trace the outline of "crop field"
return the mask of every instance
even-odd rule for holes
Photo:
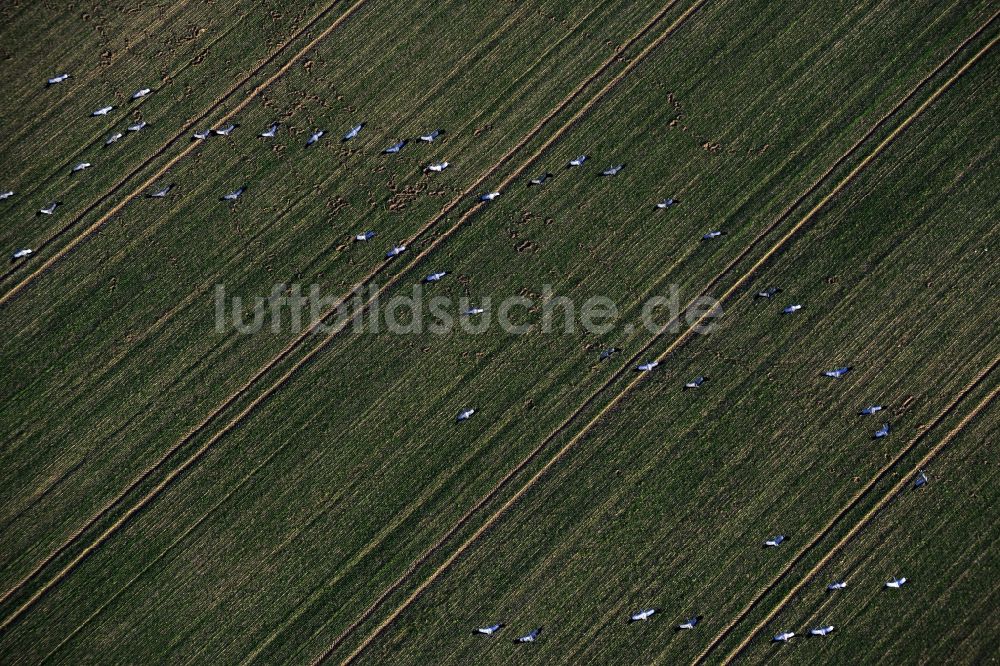
[[[0,181],[3,248],[34,250],[0,272],[0,663],[466,664],[513,663],[993,663],[1000,655],[998,424],[1000,285],[1000,136],[997,132],[1000,11],[986,0],[799,3],[764,0],[669,0],[625,3],[340,1],[81,3],[68,10],[52,1],[0,6],[2,161]],[[556,300],[573,308],[598,297],[616,307],[604,327],[557,309],[553,331],[541,327]],[[263,303],[300,292],[311,297],[302,321]],[[447,304],[451,326],[435,331],[420,308],[433,296]],[[382,326],[361,328],[337,317],[343,305]],[[243,333],[256,299],[261,299],[261,329]],[[524,331],[500,325],[502,304],[519,298],[508,317]],[[633,612],[658,609],[648,621],[626,622]],[[191,137],[233,123],[232,134]],[[536,642],[513,641],[541,626]],[[473,630],[503,622],[495,636]],[[397,155],[382,149],[408,138]],[[432,143],[415,138],[440,127]]]

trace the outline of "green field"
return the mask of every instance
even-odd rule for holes
[[[40,2],[1,7],[4,58],[0,187],[4,247],[36,249],[0,275],[3,445],[0,449],[0,663],[682,663],[686,662],[983,663],[998,659],[997,513],[998,263],[997,11],[989,2],[774,3],[763,0],[678,0],[666,3],[355,3],[138,4],[125,12],[92,2],[63,11]],[[535,300],[514,318],[537,325],[547,289],[578,304],[599,295],[618,305],[608,330],[397,333],[339,329],[328,335],[284,325],[249,335],[216,330],[215,286],[248,301],[281,285],[319,285],[330,306],[360,290],[385,303],[436,270],[451,273],[424,293],[477,304],[518,294]],[[639,325],[644,304],[674,288],[682,307],[702,295],[717,299],[723,312],[706,335],[658,316],[659,331]],[[772,645],[771,635],[835,624],[833,635]],[[193,132],[238,122],[233,135],[194,142]],[[141,118],[150,125],[106,147],[106,137]],[[536,644],[513,645],[511,638],[544,626]],[[649,622],[626,624],[630,612],[661,608]],[[493,638],[471,633],[496,621],[509,625]],[[413,138],[438,126],[447,132],[431,145]],[[677,622],[703,614],[696,631],[674,632]],[[412,140],[397,156],[379,152],[402,137]],[[900,591],[882,588],[895,574],[911,579]],[[841,380],[820,373],[843,364],[854,369]],[[680,390],[696,374],[710,377],[698,391]],[[339,137],[362,120],[366,128],[349,144]],[[145,195],[170,182],[177,185],[162,201]],[[452,163],[442,174],[420,171],[437,159]],[[54,199],[64,202],[52,217],[34,213]],[[769,285],[783,289],[774,300],[752,298]],[[235,204],[219,198],[243,184],[248,189]],[[526,182],[546,170],[556,177],[539,188]],[[910,484],[921,468],[931,482],[918,492]],[[274,121],[282,124],[274,140],[256,136]],[[617,162],[626,167],[612,179],[595,174]],[[887,405],[878,416],[857,416],[872,402]],[[847,590],[824,592],[833,578],[848,578]],[[563,165],[583,152],[592,158],[577,170]],[[761,545],[779,532],[789,537],[779,549]],[[384,253],[399,242],[409,249],[391,262]],[[327,132],[315,148],[303,145],[316,128]],[[469,406],[478,413],[458,426],[454,415]],[[45,87],[45,79],[70,70],[66,83]],[[670,195],[681,202],[665,211],[652,205]],[[611,345],[623,351],[601,363],[597,353]],[[634,365],[656,359],[661,365],[644,375]],[[118,107],[106,118],[88,113],[110,103]],[[871,439],[884,421],[893,426],[888,438]],[[475,199],[491,189],[503,194],[486,205]]]

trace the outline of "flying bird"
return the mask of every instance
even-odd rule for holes
[[[403,139],[392,145],[386,148],[382,152],[382,154],[394,154],[400,152],[407,144],[409,140]]]
[[[787,642],[791,639],[796,636],[795,632],[787,631],[776,635],[772,638],[772,642]]]
[[[132,100],[136,100],[146,96],[152,92],[150,88],[142,88],[134,93],[131,97]]]
[[[109,136],[105,143],[105,146],[108,146],[116,142],[124,136],[120,131]]]
[[[577,167],[582,166],[585,161],[590,157],[584,154],[577,157],[569,161],[567,167]]]
[[[478,198],[479,201],[484,202],[492,201],[501,195],[499,191],[494,191],[487,193],[481,194]]]
[[[69,78],[71,74],[65,73],[60,75],[52,77],[47,79],[47,85],[49,86],[61,83],[65,81]]]
[[[791,314],[803,308],[801,304],[792,304],[787,306],[783,310],[783,314]]]
[[[173,188],[175,184],[171,183],[154,192],[153,192],[148,195],[151,198],[165,198],[167,195]]]
[[[696,389],[700,387],[709,378],[702,376],[697,376],[692,380],[688,382],[684,386],[684,390],[692,389]]]
[[[310,136],[305,145],[307,147],[311,146],[317,142],[325,134],[325,130],[317,130]]]
[[[543,628],[539,627],[526,634],[515,639],[514,640],[515,643],[531,643],[536,641]]]
[[[364,122],[352,127],[348,132],[344,134],[342,138],[342,142],[346,142],[356,138],[363,128],[364,128],[365,124]]]
[[[529,181],[529,186],[538,186],[542,185],[549,179],[554,177],[552,173],[547,172],[540,176],[533,178]]]
[[[272,123],[268,128],[268,129],[258,135],[263,138],[273,138],[275,137],[280,126],[280,123]]]
[[[725,234],[727,232],[720,230],[715,230],[707,233],[702,236],[702,240],[709,240],[717,238]]]
[[[469,308],[465,310],[462,314],[468,316],[476,315],[481,314],[485,312],[484,308],[480,307],[475,308]]]
[[[91,115],[92,117],[97,116],[105,116],[109,114],[114,108],[114,106],[107,106],[98,109],[92,112]]]
[[[602,351],[599,356],[599,361],[603,361],[609,359],[613,355],[621,351],[621,350],[617,348],[612,347]]]
[[[639,621],[645,621],[651,618],[660,609],[654,608],[650,608],[633,613],[628,619],[628,623],[631,623]]]
[[[883,410],[883,405],[871,405],[864,408],[859,412],[859,415],[867,416],[872,415],[878,412]]]
[[[12,261],[20,259],[28,256],[32,254],[33,250],[29,248],[23,248],[15,251],[12,255]]]
[[[475,408],[469,408],[459,412],[456,418],[456,424],[467,420],[475,414],[476,410]]]
[[[1,193],[0,194],[0,200],[5,200],[10,197],[14,195],[14,191],[6,191]]]
[[[211,129],[207,129],[199,132],[195,132],[193,135],[193,140],[202,140],[206,139],[211,135],[212,131]]]
[[[72,172],[78,172],[88,168],[92,165],[88,162],[81,162],[72,167]]]
[[[500,631],[506,625],[502,623],[499,623],[488,626],[475,629],[473,633],[490,636]]]
[[[655,206],[658,209],[665,209],[673,206],[679,203],[679,201],[672,198],[667,198],[657,203]]]
[[[846,581],[842,580],[829,583],[826,590],[830,591],[834,591],[846,589],[847,585]]]
[[[389,259],[393,258],[401,254],[406,250],[406,246],[401,244],[395,246],[390,250],[386,254],[386,258]]]
[[[131,132],[136,132],[142,130],[149,124],[145,121],[138,121],[140,122],[127,126],[127,130]]]
[[[444,162],[433,163],[424,168],[424,173],[431,172],[435,172],[439,173],[445,170],[449,166],[449,162],[443,161]]]
[[[764,543],[765,547],[777,547],[781,545],[785,541],[786,537],[783,535],[778,535],[769,539]]]
[[[702,617],[703,616],[699,615],[690,618],[677,626],[676,629],[679,630],[693,630],[697,624],[701,621]]]
[[[450,273],[447,271],[438,272],[432,273],[426,276],[423,281],[426,283],[436,282],[441,280],[444,277]]]
[[[624,164],[619,164],[610,167],[601,172],[599,175],[605,177],[615,176],[624,168]]]
[[[224,127],[213,130],[215,134],[223,136],[229,136],[235,129],[240,126],[237,124],[230,123]]]
[[[897,578],[895,576],[892,580],[885,583],[885,587],[894,589],[898,589],[907,582],[906,577]]]
[[[419,136],[419,141],[430,143],[440,136],[446,132],[442,129],[436,129],[429,133],[424,135]]]
[[[780,287],[769,287],[763,290],[756,293],[754,297],[756,299],[769,299],[774,297],[774,296],[782,291]]]
[[[810,634],[814,636],[825,636],[831,633],[834,629],[834,625],[827,625],[810,629]]]
[[[247,190],[245,185],[223,196],[221,200],[230,201],[235,201]]]
[[[836,378],[841,378],[845,375],[852,370],[852,366],[844,366],[829,370],[824,372],[823,375],[827,377]]]
[[[884,423],[873,435],[873,439],[880,439],[888,436],[891,428],[889,423]]]
[[[54,201],[39,210],[37,214],[52,215],[61,202]]]
[[[913,485],[914,489],[919,489],[928,484],[928,478],[922,469],[920,470],[917,476],[914,480],[914,484]]]
[[[365,231],[365,232],[357,234],[354,238],[355,241],[364,242],[370,240],[375,237],[376,233],[375,231]]]
[[[659,361],[652,361],[637,366],[636,371],[647,372],[652,370],[659,365]]]

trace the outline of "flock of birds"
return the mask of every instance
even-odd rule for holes
[[[237,123],[230,123],[218,128],[207,128],[193,133],[192,140],[203,141],[213,136],[229,136],[241,126]],[[116,131],[106,138],[105,147],[112,145],[130,133],[141,131],[149,125],[141,120],[126,127],[124,131]],[[440,173],[452,166],[448,160],[427,163],[422,169],[425,174]],[[402,139],[383,149],[380,154],[387,155],[399,154],[410,143],[410,139]],[[439,128],[416,137],[416,141],[430,144],[445,134],[445,130]],[[348,142],[359,136],[366,126],[364,121],[351,127],[341,138],[341,142]],[[148,198],[165,199],[175,187],[175,183],[169,183],[147,194]],[[234,190],[223,194],[220,199],[227,202],[235,202],[246,192],[248,185],[244,184]],[[282,125],[275,121],[257,135],[264,139],[275,139]],[[306,149],[315,145],[327,134],[325,129],[315,129],[305,143]],[[601,177],[614,177],[625,168],[625,164],[615,164],[597,173]],[[53,215],[62,202],[53,200],[37,211],[37,215]],[[554,177],[553,173],[547,172],[529,180],[529,186],[541,186]],[[33,248],[19,248],[10,256],[13,262],[33,255]],[[581,167],[590,157],[584,153],[568,161],[566,168]],[[491,202],[501,196],[501,191],[490,191],[478,195],[477,200],[481,202]],[[391,259],[400,255],[406,250],[406,244],[396,244],[385,254],[386,258]],[[101,117],[109,115],[116,107],[112,104],[93,110],[90,116]],[[47,79],[47,87],[66,82],[71,74],[65,73]],[[656,209],[667,209],[681,202],[674,198],[667,198],[655,204]],[[139,100],[153,93],[152,88],[141,88],[131,95],[131,100]],[[357,234],[354,239],[361,242],[372,240],[376,235],[375,231],[368,230]],[[72,166],[71,173],[77,173],[92,167],[92,163],[84,161]],[[712,230],[702,236],[702,240],[711,240],[726,234],[721,230]],[[15,196],[14,190],[0,192],[0,201]]]
[[[212,136],[229,136],[241,126],[235,123],[229,123],[224,126],[195,131],[191,140],[203,141]],[[106,139],[105,146],[109,146],[123,138],[126,132],[139,132],[148,126],[144,120],[126,126],[125,132],[115,132]],[[628,615],[628,624],[648,621],[661,612],[661,608],[647,608]],[[474,634],[493,637],[508,625],[502,622],[474,629]],[[697,614],[676,625],[675,631],[693,631],[704,617]],[[516,643],[534,643],[544,629],[540,626],[512,640]],[[356,139],[366,127],[365,122],[353,126],[341,136],[341,143]],[[852,370],[852,366],[843,366],[824,371],[823,376],[840,380]],[[418,142],[430,144],[445,134],[445,129],[436,129],[415,138]],[[403,138],[382,150],[383,155],[399,154],[411,141]],[[422,169],[424,173],[440,173],[450,167],[447,160],[429,163]],[[166,198],[175,187],[175,183],[169,183],[149,193],[148,198]],[[314,147],[328,132],[318,128],[310,134],[305,144],[305,148]],[[770,287],[754,294],[756,299],[771,300],[783,290],[777,287]],[[275,122],[257,135],[263,139],[275,139],[282,125]],[[601,177],[615,177],[625,168],[625,163],[612,165],[596,174]],[[234,202],[247,191],[245,184],[221,196],[222,201]],[[777,548],[786,542],[786,535],[780,534],[764,540],[764,548]],[[709,378],[699,375],[684,384],[683,390],[700,389]],[[832,625],[821,625],[808,630],[810,636],[827,636],[836,628]],[[554,177],[554,173],[546,172],[529,180],[528,186],[542,186]],[[583,154],[568,161],[566,169],[581,167],[590,159],[589,155]],[[466,422],[478,411],[474,408],[466,408],[457,413],[456,423]],[[784,631],[772,637],[773,642],[785,643],[799,635],[792,631]],[[885,408],[880,404],[872,404],[859,411],[860,416],[873,416]],[[636,365],[637,372],[650,372],[660,365],[660,361],[653,360]],[[53,201],[38,210],[38,215],[52,215],[62,202]],[[898,589],[908,582],[906,577],[895,577],[883,585],[887,588]],[[356,242],[367,242],[376,237],[376,231],[366,230],[353,237]],[[406,251],[406,244],[396,244],[385,254],[390,260]],[[430,273],[422,280],[427,283],[437,282],[449,275],[448,271]],[[920,469],[912,487],[919,490],[929,482],[926,474]],[[886,422],[874,432],[873,439],[882,439],[890,434],[890,424]],[[656,209],[668,209],[680,203],[676,198],[667,198],[655,204]],[[836,580],[827,586],[828,593],[843,590],[848,586],[845,580]],[[67,72],[47,79],[48,86],[60,84],[71,78]],[[108,116],[116,107],[109,104],[90,113],[94,117]],[[479,194],[478,201],[489,202],[501,196],[500,190]],[[12,260],[18,260],[30,256],[34,250],[22,247],[13,253]],[[598,361],[605,361],[622,349],[611,347],[600,352]],[[802,303],[791,303],[781,310],[785,316],[802,310]],[[708,241],[726,234],[724,230],[714,230],[704,234],[701,240]],[[150,88],[141,88],[130,97],[133,101],[153,93]],[[72,174],[89,169],[93,164],[83,161],[72,167]],[[469,316],[484,313],[484,308],[469,308],[462,313]],[[0,201],[15,196],[13,191],[0,192]]]

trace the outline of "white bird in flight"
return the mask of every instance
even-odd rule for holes
[[[444,276],[448,275],[448,271],[438,272],[432,273],[428,275],[424,278],[424,282],[428,283],[440,281]]]
[[[131,98],[132,100],[136,100],[144,97],[148,95],[152,92],[150,88],[142,88],[134,93]]]
[[[777,547],[781,545],[785,540],[787,538],[783,535],[778,535],[767,540],[764,545],[767,547]]]
[[[547,172],[542,175],[531,179],[529,182],[529,186],[538,186],[542,185],[549,179],[554,177],[552,173]]]
[[[702,240],[709,240],[717,238],[725,234],[727,232],[720,230],[715,230],[707,233],[702,236]]]
[[[696,389],[700,387],[709,378],[702,376],[697,376],[692,380],[688,382],[684,386],[684,390],[692,389]]]
[[[697,624],[702,620],[702,616],[700,615],[690,618],[676,627],[677,630],[693,630]]]
[[[483,202],[492,201],[499,197],[501,193],[497,191],[481,194],[478,199]]]
[[[171,183],[148,195],[151,198],[165,198],[169,192],[173,189],[175,183]]]
[[[364,242],[370,240],[375,237],[376,233],[375,231],[366,231],[358,234],[354,237],[355,241]]]
[[[193,140],[202,140],[206,139],[211,135],[212,131],[211,129],[208,129],[193,133]]]
[[[224,127],[220,128],[214,130],[214,133],[221,136],[229,136],[240,125],[232,123],[230,123]]]
[[[582,166],[585,161],[590,157],[584,154],[577,157],[569,161],[568,167],[577,167]]]
[[[802,304],[792,304],[787,306],[783,310],[783,314],[791,314],[798,311],[802,309]]]
[[[637,366],[636,371],[647,372],[652,370],[659,365],[659,361],[651,361]]]
[[[131,132],[136,132],[142,130],[149,124],[145,121],[140,121],[136,123],[128,126],[127,130]]]
[[[787,642],[791,639],[795,637],[795,633],[790,631],[786,631],[776,635],[772,638],[772,642]]]
[[[105,143],[105,146],[108,146],[116,142],[124,136],[120,131],[109,136]]]
[[[543,628],[539,627],[526,634],[515,639],[514,640],[515,643],[531,643],[536,641]]]
[[[918,489],[928,484],[928,478],[923,470],[919,470],[918,476],[914,479],[914,489]]]
[[[657,613],[659,609],[655,608],[649,608],[631,614],[627,621],[630,623],[649,620],[653,615]]]
[[[442,161],[444,162],[433,163],[424,168],[424,172],[435,172],[439,173],[444,171],[449,165],[449,161]]]
[[[656,204],[656,209],[665,209],[673,206],[679,203],[679,201],[675,199],[671,198],[666,199],[661,201]]]
[[[78,172],[86,169],[93,165],[88,162],[81,162],[72,167],[72,172]]]
[[[827,377],[836,378],[841,378],[845,375],[852,370],[852,366],[844,366],[829,370],[824,372],[823,375]]]
[[[52,85],[58,84],[63,82],[70,78],[70,74],[66,73],[60,75],[52,77],[47,79],[47,85],[51,86]]]
[[[610,167],[601,172],[599,175],[605,177],[615,176],[624,168],[625,164],[618,164]]]
[[[883,410],[883,405],[871,405],[860,410],[859,415],[866,415],[864,416],[872,415],[878,412]]]
[[[827,591],[833,591],[846,589],[847,585],[846,581],[842,580],[830,583],[827,587]]]
[[[20,259],[28,256],[32,254],[33,250],[29,248],[22,248],[24,249],[19,249],[12,254],[12,260]]]
[[[419,136],[419,141],[430,143],[440,136],[446,132],[442,129],[436,129],[431,132],[427,134]]]
[[[893,580],[886,582],[885,585],[887,588],[898,589],[907,582],[906,577],[897,578],[894,576]]]
[[[401,244],[394,247],[386,253],[386,258],[389,259],[393,258],[401,254],[406,250],[406,246]]]
[[[467,420],[475,414],[476,410],[475,408],[469,408],[459,412],[456,418],[456,424]]]
[[[223,196],[221,200],[231,201],[235,201],[247,190],[245,185]]]
[[[399,152],[407,145],[408,141],[404,139],[386,148],[381,152],[384,154],[394,154]]]
[[[475,629],[473,633],[490,636],[500,631],[506,625],[502,623],[498,623],[488,626]]]
[[[891,428],[889,423],[885,423],[877,430],[876,430],[873,436],[874,439],[880,439],[888,436]]]
[[[485,312],[484,308],[480,307],[473,308],[469,308],[463,311],[463,315],[467,316],[471,316],[481,314]]]
[[[268,129],[258,135],[263,138],[273,138],[275,137],[280,126],[280,123],[274,123],[268,127]]]
[[[346,142],[356,138],[361,131],[365,126],[366,123],[363,122],[359,124],[352,127],[348,132],[344,134],[342,138],[342,142]]]
[[[92,112],[91,115],[92,117],[97,116],[105,116],[109,114],[114,108],[114,106],[107,106],[98,109]]]
[[[781,288],[777,287],[769,287],[763,290],[756,293],[754,297],[756,299],[768,299],[773,298],[776,294],[782,292]]]
[[[305,145],[307,147],[314,145],[315,143],[319,141],[321,137],[325,134],[325,130],[317,130],[310,136]]]
[[[54,201],[39,210],[37,214],[52,215],[61,202]]]
[[[834,629],[834,625],[827,625],[810,629],[810,634],[814,636],[825,636],[831,633]]]
[[[5,200],[10,197],[14,195],[14,191],[6,191],[1,193],[0,194],[0,200]]]

